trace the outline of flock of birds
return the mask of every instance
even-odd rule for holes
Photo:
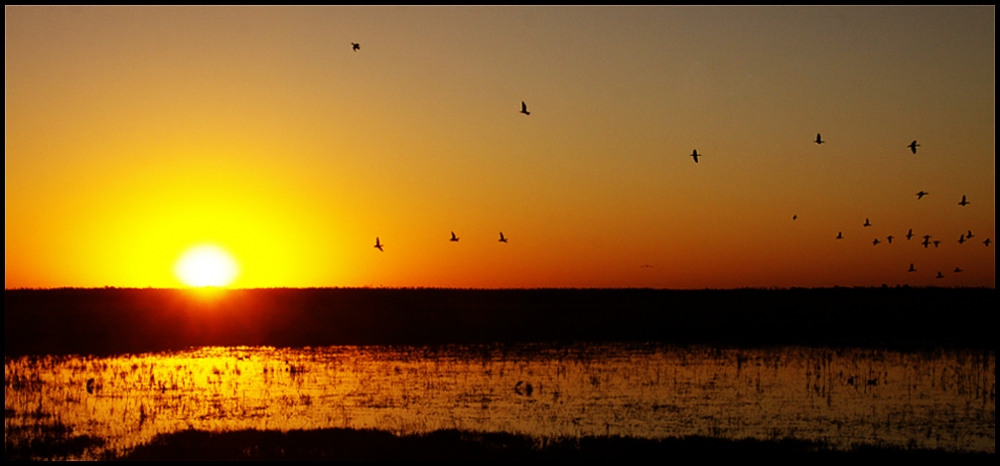
[[[926,250],[932,243],[937,249],[941,241],[939,240],[931,240],[932,235],[924,235],[922,244]],[[968,230],[961,234],[957,242],[963,244],[974,236],[972,230]],[[917,149],[920,145],[915,139],[907,146],[915,156]],[[967,199],[966,195],[963,195],[961,199],[957,204],[962,207],[966,206],[971,203]],[[915,194],[918,201],[931,193],[921,190]],[[911,228],[904,237],[909,241],[914,237],[913,229]],[[815,144],[824,144],[820,133],[817,133]],[[916,272],[915,263],[910,263],[908,272]],[[886,238],[887,244],[892,244],[894,236],[889,234]],[[992,243],[991,238],[986,238],[983,242],[987,248]],[[872,225],[869,218],[866,218],[863,227],[871,227]],[[875,247],[882,242],[878,238],[874,238],[872,243]],[[938,271],[936,277],[938,279],[945,278],[944,272]],[[844,238],[842,230],[835,237],[839,240]],[[962,268],[956,267],[953,273],[962,273]],[[697,151],[694,155],[696,163],[697,161]],[[793,215],[793,220],[797,219],[797,215]]]
[[[932,243],[937,249],[941,240],[931,240],[932,235],[924,235],[922,244],[926,250]],[[958,243],[963,244],[974,236],[973,231],[969,230],[959,236]],[[914,139],[907,147],[911,150],[912,154],[917,154],[917,148],[922,146]],[[531,114],[527,108],[526,102],[522,101],[520,113],[527,116]],[[701,156],[695,148],[690,155],[697,164]],[[964,207],[970,204],[965,194],[957,205]],[[817,133],[815,142],[818,146],[827,142],[822,139],[821,133]],[[384,252],[383,245],[377,236],[374,248]],[[930,194],[922,190],[915,194],[919,200]],[[352,50],[356,52],[360,50],[360,44],[351,42]],[[460,240],[452,230],[450,242],[456,242]],[[498,242],[507,243],[507,239],[501,231]],[[895,236],[889,234],[885,240],[891,245]],[[914,236],[912,228],[905,236],[908,241]],[[907,272],[916,272],[915,264],[911,263]],[[868,227],[873,226],[867,217],[862,227]],[[983,242],[986,247],[990,246],[992,238],[986,238]],[[842,230],[835,237],[839,240],[844,238]],[[876,246],[882,242],[876,237],[872,243]],[[936,278],[944,278],[944,274],[938,270]],[[961,267],[956,267],[953,272],[958,273],[962,272]],[[792,219],[797,220],[797,215],[793,215]],[[530,384],[528,388],[530,395]]]
[[[376,241],[373,247],[384,253],[384,244],[380,242],[380,237],[376,237]],[[522,101],[520,114],[521,113],[525,115],[530,115],[530,113],[527,109],[526,103]],[[352,42],[351,45],[354,52],[359,51],[361,47],[359,43]],[[455,232],[452,230],[450,242],[458,242],[460,238],[456,236]],[[501,230],[498,242],[507,243],[507,239]],[[528,389],[530,395],[530,384]]]
[[[385,245],[380,242],[380,237],[376,237],[376,241],[374,247],[380,251],[384,252],[383,246]],[[508,241],[502,231],[498,233],[500,237],[498,242],[507,243]],[[459,236],[458,238],[453,230],[451,233],[451,238],[449,241],[453,242],[457,242],[460,240]]]
[[[931,243],[937,248],[940,244],[940,240],[935,240],[931,241],[931,235],[925,235],[921,244],[927,249]],[[957,242],[963,244],[974,236],[970,229],[965,233],[961,234]],[[907,146],[913,154],[917,154],[917,148],[921,146],[915,139]],[[957,205],[964,207],[971,203],[967,199],[964,194]],[[817,133],[815,141],[816,145],[821,145],[827,142],[822,139],[821,133]],[[690,154],[696,164],[698,163],[700,155],[696,149]],[[919,200],[930,194],[922,190],[915,194]],[[982,243],[988,248],[992,242],[991,238],[986,238]],[[905,236],[908,241],[914,236],[912,228],[908,232]],[[885,240],[891,245],[895,237],[892,235],[888,235]],[[915,264],[911,263],[907,272],[916,272]],[[868,227],[872,226],[869,218],[866,218],[863,227]],[[938,279],[945,278],[944,272],[938,271],[936,277]],[[844,239],[843,232],[839,231],[835,239]],[[881,243],[880,239],[874,238],[872,244],[876,246]],[[961,267],[956,267],[953,273],[958,273],[962,272]],[[797,215],[793,215],[792,219],[797,220]]]

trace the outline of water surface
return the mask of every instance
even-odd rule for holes
[[[956,350],[912,353],[870,350],[785,347],[766,349],[727,349],[657,345],[581,344],[577,345],[500,345],[425,347],[324,347],[318,348],[208,347],[186,351],[107,357],[54,356],[5,358],[5,441],[24,442],[53,427],[106,440],[104,446],[83,454],[91,458],[105,450],[119,453],[162,434],[185,430],[372,428],[403,434],[455,429],[548,436],[615,435],[656,438],[698,435],[726,438],[795,439],[823,441],[838,449],[867,444],[995,453],[995,351]]]

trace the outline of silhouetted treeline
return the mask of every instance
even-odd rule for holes
[[[5,354],[111,354],[183,349],[203,345],[244,345],[299,346],[475,343],[517,342],[634,341],[735,346],[786,345],[909,348],[953,347],[995,349],[988,312],[996,289],[904,288],[835,288],[772,290],[537,289],[514,290],[396,289],[256,289],[223,291],[211,298],[187,290],[157,289],[5,290]]]

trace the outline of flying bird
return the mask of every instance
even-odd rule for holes
[[[873,245],[876,245],[880,243],[880,242],[876,237],[873,241]]]
[[[908,146],[911,150],[913,154],[917,154],[917,147],[921,147],[920,146],[915,139]]]
[[[938,246],[939,248],[940,241],[941,240],[934,240],[933,243],[937,249]]]
[[[912,229],[909,229],[908,234],[906,236],[907,240],[909,240],[913,237],[913,233]]]
[[[958,204],[963,207],[969,204],[969,203],[967,200],[965,195],[963,195],[962,199]]]
[[[459,239],[453,231],[451,233],[451,237],[450,241],[453,242],[458,242],[459,240]]]
[[[925,238],[925,239],[921,244],[926,248],[924,249],[928,248],[930,244],[930,240],[928,238]]]
[[[889,235],[887,238],[889,244],[891,244],[894,237],[895,236]]]
[[[909,268],[908,272],[915,272],[916,270],[913,263],[911,263]]]
[[[966,239],[965,238],[965,234],[961,235],[958,241],[959,244],[963,244],[964,243]]]
[[[796,220],[797,219],[797,215],[795,215],[793,214],[792,220]]]
[[[967,235],[966,233],[966,238],[969,239],[973,237],[973,232],[972,234],[971,230],[968,230]]]
[[[526,104],[523,100],[521,104],[521,109],[520,113],[522,113],[526,115],[526,116],[531,114],[530,113],[527,109]]]
[[[923,191],[921,191],[917,193],[916,194],[919,200],[924,196],[929,194],[930,193]]]
[[[868,218],[866,218],[866,220],[863,226],[866,227],[872,226]]]
[[[843,231],[839,232],[838,233],[838,234],[836,238],[837,239],[843,239],[842,232]]]
[[[982,242],[987,246],[985,247],[989,247],[991,240],[992,239],[988,238]]]
[[[507,243],[507,240],[502,232],[500,232],[500,239],[497,241],[500,242]]]
[[[379,237],[376,238],[376,244],[375,242],[374,248],[376,248],[384,253],[383,246],[380,242]]]
[[[939,278],[944,278],[944,275],[939,271],[936,278],[941,279]]]
[[[815,143],[819,145],[824,144],[822,143],[826,142],[821,139],[821,134],[819,133],[817,133]]]
[[[958,273],[963,272],[961,271],[963,270],[958,267],[957,266],[954,270],[954,273]]]
[[[696,148],[690,156],[693,157],[695,163],[698,163],[698,158],[700,155],[699,153],[698,155]]]
[[[352,50],[355,51],[355,52],[360,50],[360,44],[358,43],[353,43],[352,41]]]

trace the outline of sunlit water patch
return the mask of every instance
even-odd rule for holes
[[[29,441],[45,429],[103,439],[105,445],[89,449],[82,457],[123,452],[160,434],[186,430],[373,428],[402,434],[447,429],[508,432],[540,436],[616,435],[653,438],[699,435],[726,438],[791,438],[822,441],[840,449],[862,444],[995,452],[995,352],[967,351],[908,353],[852,349],[837,350],[790,347],[771,349],[683,348],[653,345],[580,345],[570,346],[335,347],[283,349],[264,347],[205,348],[180,352],[111,357],[28,357],[5,360],[5,441],[9,444]]]

